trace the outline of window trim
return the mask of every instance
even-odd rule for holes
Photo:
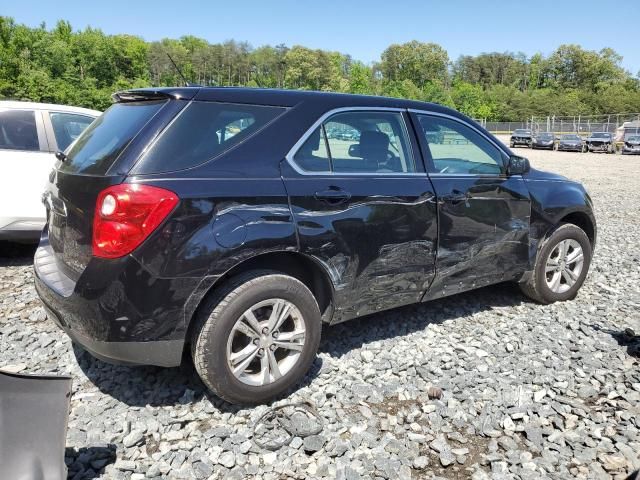
[[[506,174],[507,162],[511,155],[504,146],[497,143],[478,128],[467,121],[458,117],[444,113],[410,108],[408,112],[414,116],[423,115],[440,117],[448,119],[463,125],[473,130],[495,147],[502,154],[502,170],[500,174],[482,173],[483,174],[471,173],[442,173],[435,171],[432,157],[428,148],[428,142],[419,131],[419,126],[416,124],[416,135],[422,150],[429,176],[438,177],[490,177],[492,178],[509,176]]]
[[[373,107],[355,106],[353,107],[341,107],[330,110],[321,115],[311,126],[298,140],[289,151],[285,157],[290,166],[299,174],[305,176],[341,177],[345,176],[350,177],[369,176],[385,177],[389,176],[396,177],[419,176],[426,177],[428,173],[418,171],[420,164],[414,152],[411,137],[411,133],[404,114],[408,109],[393,107]],[[324,131],[324,124],[327,119],[334,115],[346,112],[388,112],[399,113],[407,136],[407,144],[409,152],[416,168],[416,172],[347,172],[321,171],[307,171],[298,166],[294,158],[298,151],[318,127],[322,126]],[[331,154],[327,144],[328,155],[331,159]],[[332,159],[330,164],[332,168]]]

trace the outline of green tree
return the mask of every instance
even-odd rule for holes
[[[380,66],[383,76],[390,81],[398,81],[409,80],[415,85],[421,88],[425,86],[427,82],[434,81],[446,82],[448,78],[448,66],[449,58],[447,52],[439,45],[432,43],[422,43],[415,40],[407,43],[390,45],[382,54]]]

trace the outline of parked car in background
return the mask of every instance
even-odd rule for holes
[[[633,134],[626,137],[623,144],[621,151],[622,154],[640,154],[640,135]]]
[[[55,153],[66,149],[100,113],[94,110],[60,105],[12,101],[0,101],[0,240],[25,241],[37,241],[45,222],[46,209],[42,202],[42,196],[50,173],[56,161]]]
[[[510,144],[511,148],[518,146],[525,145],[523,146],[531,147],[532,143],[532,131],[529,129],[515,129],[510,138]]]
[[[524,293],[543,303],[574,299],[588,271],[597,234],[592,202],[582,185],[555,174],[535,170],[474,121],[444,106],[408,100],[317,92],[237,88],[184,88],[139,89],[115,94],[116,103],[83,133],[51,176],[46,195],[49,215],[34,262],[36,288],[50,317],[77,343],[99,358],[115,362],[178,366],[187,348],[203,381],[213,392],[233,403],[259,403],[274,399],[300,380],[314,361],[322,327],[383,310],[429,300],[504,281],[518,281]],[[352,141],[328,137],[326,131],[355,131]],[[429,132],[440,132],[457,142],[431,143]],[[232,126],[240,131],[229,137],[223,134]]]
[[[585,141],[585,149],[590,152],[598,152],[615,153],[615,149],[614,138],[613,134],[606,132],[592,132],[589,136]]]
[[[579,135],[575,134],[563,134],[560,138],[556,145],[556,150],[561,151],[565,151],[584,152],[584,144],[583,140]]]
[[[555,137],[553,133],[549,132],[541,132],[533,136],[533,140],[531,146],[532,149],[548,149],[553,150],[555,142]]]

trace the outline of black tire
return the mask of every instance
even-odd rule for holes
[[[510,144],[510,148],[515,148],[515,143],[511,142]]]
[[[573,299],[584,282],[589,269],[592,256],[592,249],[590,241],[585,232],[580,228],[573,224],[565,223],[556,228],[544,241],[542,247],[538,253],[533,271],[528,280],[523,282],[519,283],[522,292],[530,298],[542,304],[546,304]],[[584,255],[584,261],[582,269],[578,278],[573,286],[565,292],[561,293],[557,293],[551,290],[547,284],[545,273],[545,269],[548,258],[557,244],[566,239],[573,239],[579,243]]]
[[[191,340],[191,351],[195,368],[205,385],[214,393],[229,403],[238,404],[260,404],[275,399],[301,380],[314,362],[321,335],[321,315],[315,298],[309,289],[299,280],[275,271],[262,270],[248,272],[230,280],[223,288],[208,298],[199,310]],[[227,342],[235,324],[245,311],[257,303],[272,298],[281,298],[294,304],[302,315],[306,332],[304,346],[296,363],[292,366],[290,371],[278,379],[262,386],[247,385],[234,376],[227,362]]]

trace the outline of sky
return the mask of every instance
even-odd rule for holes
[[[150,2],[139,0],[80,1],[50,0],[13,1],[3,0],[0,15],[11,16],[19,23],[36,26],[43,22],[51,28],[59,18],[70,21],[75,31],[89,26],[100,29],[109,34],[126,33],[140,36],[148,41],[191,35],[216,43],[231,39],[248,42],[253,46],[285,44],[340,51],[366,63],[378,60],[382,52],[388,45],[413,40],[438,43],[447,50],[452,61],[462,54],[474,55],[484,52],[523,52],[529,56],[537,52],[549,54],[562,43],[576,43],[589,50],[611,47],[623,56],[623,67],[635,74],[640,73],[640,0],[538,0],[534,2],[495,0],[402,0],[388,1],[328,0],[311,2],[302,0],[261,0],[227,1],[157,0]]]

